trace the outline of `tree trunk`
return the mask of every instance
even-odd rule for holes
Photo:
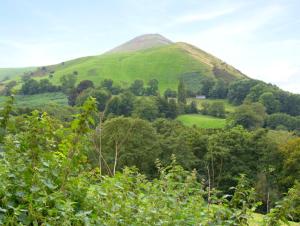
[[[114,162],[113,175],[115,175],[117,163],[118,157],[118,145],[116,141],[115,146],[115,158]]]

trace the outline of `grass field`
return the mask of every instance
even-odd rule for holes
[[[224,128],[227,120],[204,115],[196,114],[187,114],[185,115],[181,115],[177,117],[177,120],[181,121],[184,125],[188,126],[192,126],[194,125],[200,128]]]
[[[195,101],[197,104],[198,109],[201,110],[202,108],[201,103],[204,102],[212,103],[215,102],[223,102],[225,107],[225,111],[229,113],[234,112],[236,107],[236,106],[233,105],[228,102],[228,100],[222,99],[200,99],[192,98],[188,98],[187,102],[190,103],[191,101]]]
[[[29,95],[25,96],[17,95],[15,98],[15,105],[18,107],[25,107],[32,108],[36,107],[43,106],[53,103],[60,105],[66,105],[68,104],[66,95],[62,93],[58,92],[56,93],[46,93],[33,95]],[[0,105],[3,105],[7,97],[3,96],[0,96]]]

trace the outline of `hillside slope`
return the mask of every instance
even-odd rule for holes
[[[111,79],[120,84],[126,86],[138,79],[144,80],[145,83],[152,79],[157,79],[159,82],[159,89],[162,91],[168,88],[176,89],[179,79],[183,78],[187,83],[188,86],[192,86],[197,90],[201,84],[202,77],[210,77],[223,80],[227,82],[247,77],[236,69],[217,58],[193,46],[185,43],[174,43],[160,35],[156,34],[145,35],[140,36],[114,49],[107,53],[97,56],[84,57],[54,65],[47,66],[38,68],[32,75],[38,79],[48,77],[51,72],[51,80],[54,84],[58,84],[61,77],[64,75],[76,72],[78,75],[78,81],[87,79],[92,80],[95,84],[99,84],[103,79]]]
[[[14,78],[18,76],[22,76],[23,74],[27,72],[33,71],[36,69],[33,67],[27,67],[23,68],[0,68],[0,81],[7,80],[5,79],[10,79]]]

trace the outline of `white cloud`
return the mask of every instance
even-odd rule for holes
[[[181,16],[177,19],[176,18],[175,23],[188,23],[201,21],[212,20],[225,15],[230,14],[236,11],[237,9],[237,7],[231,7],[233,8],[221,9],[216,11],[206,12],[201,11],[203,12],[192,13]]]

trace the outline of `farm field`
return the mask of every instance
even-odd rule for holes
[[[200,128],[224,128],[227,120],[209,116],[197,114],[186,114],[184,115],[180,115],[178,118],[177,116],[177,120],[181,121],[184,125],[188,126],[192,126],[194,125]]]

